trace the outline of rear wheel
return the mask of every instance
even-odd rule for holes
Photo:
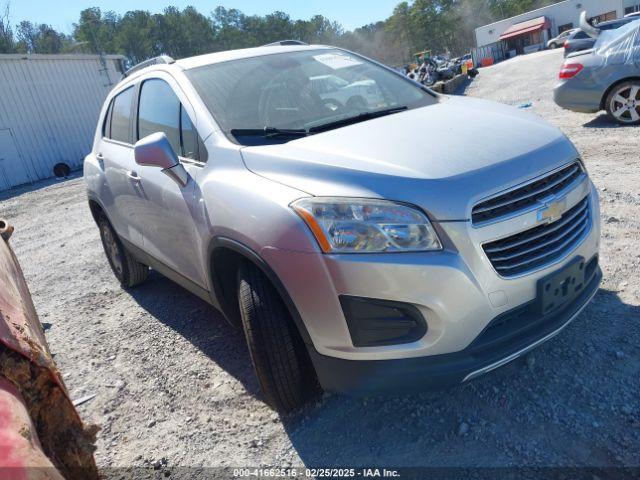
[[[97,220],[99,228],[102,244],[109,263],[114,274],[124,288],[129,288],[141,283],[148,277],[149,271],[149,267],[135,260],[132,255],[128,252],[120,240],[109,222],[103,214]]]
[[[260,385],[268,403],[278,411],[289,412],[301,407],[318,389],[316,376],[302,340],[284,303],[273,286],[262,272],[252,264],[244,264],[238,275],[238,299],[243,327],[252,360]]]
[[[551,43],[549,46],[550,49],[554,49],[558,48],[558,43],[557,45],[554,41],[554,43]]]
[[[640,80],[632,80],[620,84],[613,88],[607,97],[606,102],[606,109],[609,115],[619,123],[629,125],[635,125],[640,124]]]

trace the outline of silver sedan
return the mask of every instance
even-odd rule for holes
[[[621,124],[632,125],[640,124],[640,26],[629,26],[619,30],[618,34],[599,39],[594,49],[575,53],[567,57],[560,73],[560,81],[554,90],[554,101],[563,108],[579,112],[594,113],[604,109],[614,119]]]

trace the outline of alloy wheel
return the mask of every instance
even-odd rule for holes
[[[623,123],[634,123],[640,121],[640,85],[631,84],[633,85],[624,85],[615,92],[611,98],[610,110],[612,115],[619,121]]]

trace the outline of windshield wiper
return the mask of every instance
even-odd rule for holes
[[[329,130],[343,126],[349,125],[372,119],[408,110],[408,106],[400,106],[376,111],[364,112],[354,116],[341,119],[309,128],[308,133],[314,133]]]
[[[302,137],[311,134],[307,129],[284,129],[266,126],[262,129],[231,129],[230,132],[232,136],[261,136],[266,138],[273,137]]]

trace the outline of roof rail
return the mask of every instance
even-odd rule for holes
[[[291,40],[283,40],[263,45],[263,47],[278,46],[291,46],[304,45],[308,46],[308,44],[299,40],[295,40],[289,39]]]
[[[139,63],[127,70],[123,74],[123,78],[124,78],[137,71],[152,65],[161,64],[171,64],[176,63],[174,59],[166,55],[162,55],[157,57],[152,58]]]

